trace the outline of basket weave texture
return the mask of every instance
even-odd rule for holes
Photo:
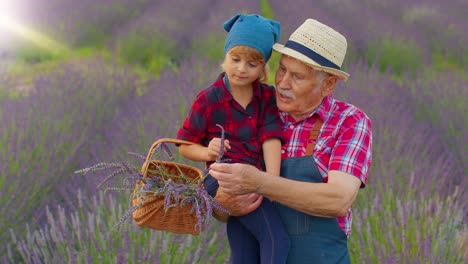
[[[140,198],[133,196],[132,205],[138,207],[133,213],[133,218],[137,225],[142,227],[175,233],[198,235],[203,228],[196,228],[198,221],[195,213],[192,209],[192,205],[188,203],[183,206],[179,205],[165,210],[164,205],[164,194],[153,197],[153,192],[148,192],[144,200],[142,205],[138,206],[141,202]],[[194,144],[187,141],[167,138],[163,138],[155,142],[150,149],[146,160],[142,167],[142,171],[143,177],[161,177],[168,181],[166,174],[180,176],[181,171],[186,178],[195,179],[203,177],[202,171],[195,167],[170,161],[151,160],[152,152],[158,145],[163,143],[186,144]],[[134,193],[138,191],[144,184],[140,181],[135,186]],[[154,174],[161,170],[166,171],[165,175]],[[181,178],[170,178],[175,182],[181,182]],[[184,197],[179,197],[181,201]]]

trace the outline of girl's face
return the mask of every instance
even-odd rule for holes
[[[263,71],[264,65],[263,61],[259,60],[248,54],[244,53],[232,52],[232,48],[226,55],[225,60],[224,58],[223,68],[228,77],[230,84],[232,89],[239,88],[250,87],[253,82],[259,79]]]

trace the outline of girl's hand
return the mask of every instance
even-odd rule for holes
[[[210,142],[207,148],[207,152],[208,160],[211,161],[215,161],[220,156],[221,144],[221,138],[213,138]],[[224,146],[225,150],[227,150],[231,149],[229,142],[229,140],[225,139],[224,142]]]

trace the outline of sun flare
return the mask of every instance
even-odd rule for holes
[[[5,14],[0,13],[0,27],[4,27],[2,28],[9,30],[14,30],[14,29],[17,25],[16,26],[14,20],[10,18],[10,17]]]
[[[19,9],[19,7],[14,5],[14,0],[0,0],[0,30],[5,30],[23,38],[33,43],[37,46],[44,49],[55,52],[60,53],[67,52],[68,48],[60,43],[45,35],[21,23],[16,17],[17,12]]]
[[[11,17],[16,12],[17,8],[14,4],[14,1],[12,0],[0,0],[0,27],[4,27],[8,28],[9,24],[12,20]]]

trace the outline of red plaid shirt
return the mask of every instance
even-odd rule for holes
[[[265,84],[258,82],[253,83],[253,96],[252,100],[245,109],[238,103],[234,99],[223,81],[224,74],[223,72],[212,85],[212,86],[200,92],[196,97],[191,109],[182,126],[177,133],[177,138],[197,143],[207,147],[209,143],[214,137],[221,137],[221,130],[216,124],[222,125],[225,130],[225,138],[229,140],[231,149],[224,152],[223,159],[230,159],[232,163],[238,162],[251,164],[260,169],[264,170],[262,145],[265,140],[271,138],[283,139],[282,123],[276,105],[275,92],[274,88]]]
[[[310,131],[319,116],[323,120],[323,124],[318,138],[314,148],[313,157],[323,178],[324,182],[328,181],[327,175],[329,170],[337,170],[346,172],[359,178],[362,182],[361,187],[364,188],[367,181],[368,174],[372,159],[371,149],[372,145],[371,120],[361,110],[352,105],[336,100],[330,95],[325,97],[322,103],[313,113],[301,120],[296,121],[286,113],[281,112],[280,115],[284,123],[284,137],[287,141],[282,146],[282,159],[293,157],[300,157],[305,155],[307,142],[309,139]],[[352,213],[351,208],[346,216],[337,218],[339,225],[348,236],[351,232]]]

